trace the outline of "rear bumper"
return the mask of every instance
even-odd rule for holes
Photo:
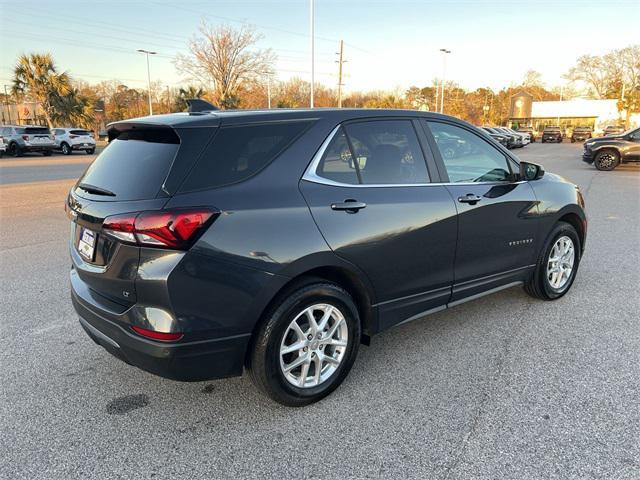
[[[49,151],[53,151],[55,147],[53,144],[49,144],[51,145],[24,145],[20,146],[20,150],[24,152],[36,152]]]
[[[86,145],[82,144],[72,144],[71,146],[72,150],[78,150],[95,149],[96,147],[96,145],[94,144],[90,144],[90,143]]]
[[[71,296],[73,305],[80,318],[80,324],[91,338],[114,356],[145,371],[167,378],[180,381],[197,381],[241,375],[247,346],[250,338],[250,334],[237,335],[221,338],[201,339],[171,343],[149,340],[138,335],[128,326],[131,309],[119,311],[97,303],[96,296],[72,270],[71,275]]]

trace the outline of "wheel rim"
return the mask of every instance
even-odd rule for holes
[[[615,160],[615,156],[611,153],[602,153],[599,157],[599,163],[601,167],[605,168],[609,168],[613,165]]]
[[[67,154],[69,151],[69,147],[65,144],[62,145],[62,150],[64,154]]]
[[[567,236],[561,236],[555,243],[551,250],[547,264],[547,278],[550,286],[556,290],[560,290],[566,286],[572,274],[575,260],[575,248],[572,239]]]
[[[281,371],[288,383],[299,388],[306,388],[315,387],[322,384],[334,375],[344,358],[348,342],[348,327],[343,314],[337,307],[327,304],[315,304],[301,311],[289,325],[282,339],[279,353]]]

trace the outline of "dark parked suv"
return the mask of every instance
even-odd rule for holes
[[[551,142],[562,143],[563,139],[563,134],[560,128],[555,126],[549,126],[544,128],[541,141],[543,143]]]
[[[575,143],[577,141],[584,141],[588,139],[592,138],[592,131],[590,127],[579,126],[574,128],[571,137],[571,143]]]
[[[603,137],[593,138],[585,142],[583,148],[583,161],[594,165],[598,170],[607,171],[615,169],[620,163],[633,162],[640,162],[640,128],[636,128],[620,134]]]
[[[587,227],[582,196],[576,186],[534,164],[521,162],[477,128],[451,117],[418,111],[329,109],[303,110],[203,112],[154,116],[110,124],[110,143],[69,192],[66,208],[71,222],[71,296],[83,328],[94,341],[129,364],[171,379],[192,381],[240,375],[245,367],[259,387],[277,401],[287,405],[304,405],[323,398],[338,386],[350,370],[361,342],[368,344],[372,336],[391,327],[514,285],[523,285],[529,294],[548,301],[565,295],[573,283],[584,248]]]

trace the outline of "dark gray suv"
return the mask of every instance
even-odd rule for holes
[[[192,381],[240,375],[246,368],[257,385],[279,403],[298,406],[317,401],[337,387],[349,372],[360,345],[381,331],[502,289],[522,284],[530,295],[547,300],[559,298],[571,288],[584,249],[587,226],[582,196],[576,186],[534,164],[521,162],[480,130],[464,122],[439,114],[396,110],[296,110],[201,112],[148,117],[110,124],[110,142],[69,193],[66,210],[71,221],[71,297],[83,328],[95,342],[125,362],[170,379]]]

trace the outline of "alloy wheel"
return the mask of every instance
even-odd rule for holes
[[[288,383],[299,388],[306,388],[315,387],[322,384],[334,375],[344,358],[348,343],[348,326],[343,314],[336,306],[328,304],[315,304],[306,308],[293,319],[287,328],[281,342],[279,355],[281,371]]]
[[[598,162],[600,166],[600,167],[605,169],[610,168],[614,165],[616,158],[614,154],[607,152],[603,152],[598,158]]]
[[[575,259],[575,249],[574,244],[571,238],[567,236],[563,236],[557,239],[549,255],[547,266],[547,278],[550,286],[556,290],[560,290],[565,287],[571,276],[573,270]]]

